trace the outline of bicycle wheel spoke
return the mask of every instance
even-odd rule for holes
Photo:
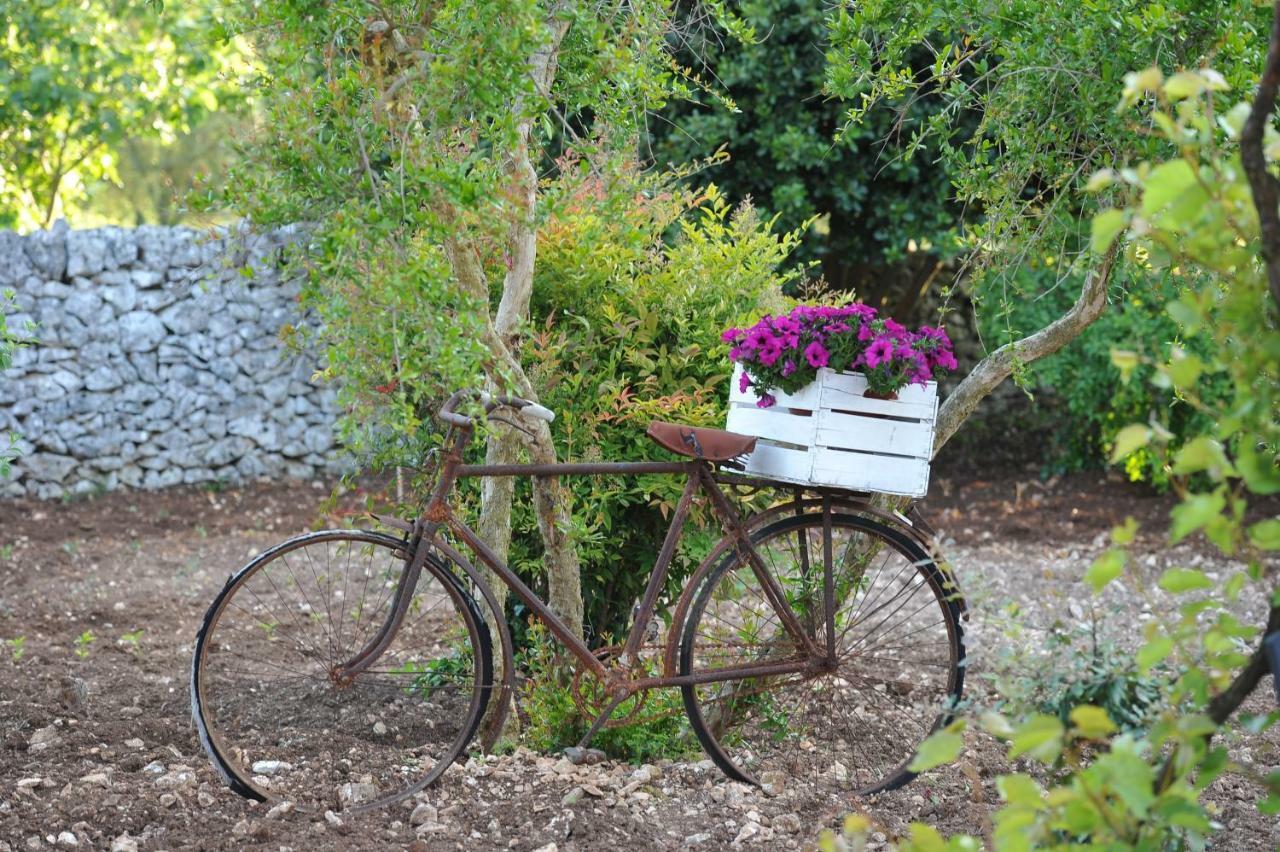
[[[835,612],[828,622],[824,600],[826,538],[820,513],[782,519],[756,533],[752,541],[762,564],[771,572],[800,623],[824,654],[827,634],[835,632],[834,658],[823,657],[789,678],[750,677],[682,688],[695,730],[713,758],[729,773],[767,781],[770,772],[802,777],[832,792],[872,792],[901,784],[911,776],[905,769],[916,747],[945,710],[945,699],[958,688],[959,647],[955,605],[941,594],[935,567],[916,546],[903,544],[876,521],[848,515],[833,515],[831,547]],[[802,665],[808,652],[795,647],[742,554],[730,550],[696,593],[682,641],[681,671],[729,670],[792,653]]]
[[[197,649],[193,697],[206,748],[221,768],[260,795],[322,806],[384,802],[408,794],[444,771],[472,735],[493,684],[480,682],[493,671],[489,648],[460,586],[447,589],[444,569],[425,565],[399,623],[388,625],[388,617],[397,611],[397,590],[405,563],[402,542],[372,533],[339,531],[305,535],[265,554],[241,572],[210,609]],[[377,656],[362,652],[380,646]]]

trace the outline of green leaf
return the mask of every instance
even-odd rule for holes
[[[1203,362],[1196,356],[1191,354],[1184,354],[1173,359],[1166,367],[1167,372],[1175,387],[1179,389],[1187,389],[1193,387],[1202,373],[1204,368]]]
[[[1123,524],[1113,528],[1111,532],[1111,537],[1114,544],[1123,546],[1131,544],[1134,542],[1139,525],[1134,516],[1127,516]]]
[[[1058,717],[1042,714],[1038,714],[1031,717],[1014,731],[1008,755],[1011,759],[1025,754],[1045,763],[1051,763],[1057,759],[1062,749],[1064,728]]]
[[[963,737],[948,728],[934,733],[924,740],[919,746],[916,754],[908,768],[911,772],[921,772],[952,761],[958,756],[963,747]]]
[[[1153,790],[1155,778],[1154,769],[1136,753],[1131,742],[1122,736],[1114,743],[1110,752],[1099,757],[1091,768],[1096,769],[1104,784],[1126,805],[1130,812],[1139,817],[1143,817],[1155,800]]]
[[[1180,594],[1212,587],[1213,583],[1203,572],[1194,569],[1178,568],[1172,568],[1165,571],[1158,580],[1159,587],[1172,594]]]
[[[910,838],[910,844],[909,849],[919,852],[946,852],[946,843],[940,834],[933,827],[920,823],[912,823],[909,830]]]
[[[1110,353],[1111,362],[1120,372],[1122,381],[1127,382],[1134,371],[1140,363],[1140,359],[1137,353],[1125,350],[1112,349]]]
[[[1225,507],[1225,497],[1221,492],[1216,491],[1208,494],[1192,494],[1171,510],[1171,520],[1170,537],[1171,543],[1176,543],[1192,533],[1202,528],[1218,517]]]
[[[1012,774],[998,777],[996,781],[997,790],[1003,799],[1010,804],[1023,805],[1039,809],[1045,806],[1043,789],[1029,776],[1022,774]]]
[[[1094,173],[1087,182],[1085,188],[1085,192],[1097,192],[1110,186],[1115,182],[1117,176],[1114,170],[1108,168],[1104,168]]]
[[[1094,217],[1091,226],[1091,247],[1095,253],[1101,254],[1106,251],[1117,236],[1126,227],[1126,216],[1124,212],[1118,209],[1113,208],[1102,211]]]
[[[1122,574],[1127,555],[1123,551],[1115,549],[1109,549],[1096,558],[1091,564],[1084,574],[1084,580],[1092,586],[1095,593],[1100,592],[1104,587]]]
[[[1248,528],[1248,536],[1251,542],[1257,547],[1264,550],[1280,550],[1280,518],[1272,518],[1255,523]]]
[[[1147,445],[1152,438],[1152,430],[1147,426],[1140,424],[1132,424],[1125,427],[1118,432],[1115,439],[1111,455],[1111,463],[1117,463],[1138,449]]]
[[[1143,210],[1148,216],[1159,212],[1192,188],[1198,185],[1196,175],[1190,163],[1184,159],[1176,159],[1161,164],[1153,169],[1147,178],[1144,188],[1142,203]]]
[[[1070,711],[1069,718],[1074,727],[1074,733],[1078,736],[1088,739],[1103,739],[1118,730],[1105,710],[1099,707],[1091,705],[1079,705]]]
[[[1144,644],[1138,651],[1135,657],[1135,661],[1140,671],[1144,674],[1148,673],[1153,667],[1167,658],[1174,648],[1174,640],[1167,636],[1158,636]]]
[[[1257,450],[1256,439],[1246,435],[1241,437],[1236,458],[1236,466],[1250,491],[1256,494],[1265,495],[1280,493],[1280,472],[1275,463],[1275,455]]]
[[[1206,81],[1199,72],[1189,71],[1183,71],[1175,74],[1164,83],[1164,93],[1172,100],[1179,100],[1198,95],[1207,88]]]
[[[1220,443],[1208,436],[1201,435],[1197,437],[1180,449],[1174,458],[1173,473],[1180,475],[1184,475],[1212,469],[1218,474],[1218,479],[1223,473],[1232,471],[1230,464]]]

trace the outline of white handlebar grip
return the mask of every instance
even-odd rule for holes
[[[556,416],[554,412],[547,408],[539,404],[531,402],[522,409],[522,413],[547,422],[553,422]]]

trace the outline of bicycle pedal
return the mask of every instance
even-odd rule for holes
[[[604,752],[598,749],[592,748],[583,748],[576,746],[564,748],[563,754],[573,765],[592,765],[597,764],[605,760],[606,756]]]

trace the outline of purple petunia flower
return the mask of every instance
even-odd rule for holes
[[[787,359],[784,364],[782,370],[782,376],[787,377],[793,374],[797,368],[795,361],[791,359]]]
[[[758,408],[769,408],[776,404],[776,399],[773,395],[765,393],[767,394],[762,394],[756,404]]]
[[[867,366],[873,368],[890,359],[893,354],[893,343],[891,338],[887,336],[881,336],[874,340],[864,353],[864,361]]]
[[[739,381],[739,392],[744,394],[753,383],[749,375],[744,370],[741,375]]]
[[[830,353],[820,342],[814,341],[808,345],[804,351],[805,357],[811,367],[818,368],[825,367],[829,363]]]
[[[737,343],[739,339],[746,335],[744,330],[736,328],[729,328],[724,331],[721,336],[722,341],[726,343]]]
[[[782,346],[780,342],[773,338],[769,344],[761,349],[758,357],[761,364],[765,366],[772,366],[782,354]]]

